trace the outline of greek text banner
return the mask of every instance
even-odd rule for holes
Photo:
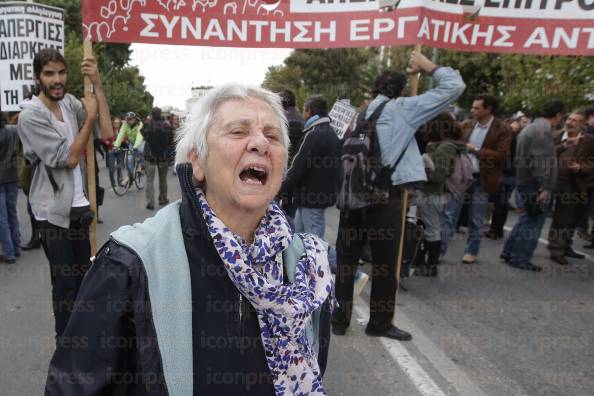
[[[561,55],[594,55],[594,0],[403,0],[399,2],[391,0],[111,0],[83,0],[83,34],[93,41],[239,47],[325,48],[423,44],[428,46],[462,51]],[[393,6],[390,12],[384,6]]]
[[[62,52],[64,47],[64,13],[62,9],[38,4],[21,2],[6,2],[0,4],[0,108],[4,111],[20,111],[19,105],[34,91],[35,85],[32,63],[35,54],[45,48],[55,48]]]

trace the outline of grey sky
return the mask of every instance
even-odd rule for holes
[[[231,81],[236,81],[260,85],[263,80],[268,66],[282,64],[283,60],[291,53],[292,49],[262,49],[240,48],[203,47],[143,44],[132,44],[132,64],[138,66],[142,75],[146,78],[145,83],[149,91],[155,98],[155,105],[162,106],[171,105],[183,110],[185,106],[185,100],[190,97],[192,86],[216,85]]]

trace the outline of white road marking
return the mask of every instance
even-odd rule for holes
[[[426,357],[431,364],[439,373],[456,391],[458,396],[485,396],[485,394],[474,381],[451,360],[433,341],[400,310],[396,314],[399,324],[413,335],[413,341],[418,350]]]
[[[447,396],[416,361],[405,348],[401,345],[399,341],[388,339],[384,337],[378,337],[380,341],[394,360],[408,377],[423,396]],[[363,307],[355,302],[354,309],[357,315],[361,318],[365,318],[367,315]],[[356,299],[360,301],[361,299]]]

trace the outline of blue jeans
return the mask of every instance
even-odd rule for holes
[[[123,159],[123,152],[114,149],[107,152],[107,161],[110,178],[110,180],[116,180],[120,182],[122,178],[122,167],[121,167]],[[117,173],[117,179],[115,178]]]
[[[469,195],[471,200],[469,205],[468,224],[468,228],[469,234],[465,248],[465,254],[477,256],[479,252],[485,214],[488,203],[488,194],[480,191],[480,179],[475,177],[475,179],[466,191]],[[458,220],[463,204],[463,194],[453,194],[444,211],[443,222],[441,229],[441,254],[445,255],[451,238],[455,231]]]
[[[137,158],[139,163],[143,166],[144,166],[144,154],[143,156],[145,142],[144,142],[136,149],[130,149],[127,162],[128,171],[132,174],[134,173],[134,158]]]
[[[20,255],[20,235],[19,224],[17,214],[17,204],[18,190],[16,181],[9,183],[4,183],[0,184],[0,242],[3,248],[3,255],[8,259],[14,259]]]
[[[325,208],[315,208],[299,207],[296,209],[294,222],[296,233],[311,233],[319,237],[324,241],[325,225]],[[336,269],[336,249],[332,246],[328,246],[328,258],[330,266],[332,272],[335,273]]]
[[[530,261],[536,248],[540,234],[546,220],[550,203],[550,199],[543,205],[543,213],[537,216],[531,216],[524,212],[519,217],[504,245],[502,255],[509,257],[512,263],[517,264],[524,264]],[[537,190],[533,187],[517,185],[516,188],[516,204],[517,208],[524,208],[528,196],[538,194]]]

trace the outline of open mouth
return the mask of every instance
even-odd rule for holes
[[[242,181],[248,184],[259,185],[265,185],[268,177],[268,172],[266,168],[258,166],[250,165],[245,168],[240,172],[239,176]]]

